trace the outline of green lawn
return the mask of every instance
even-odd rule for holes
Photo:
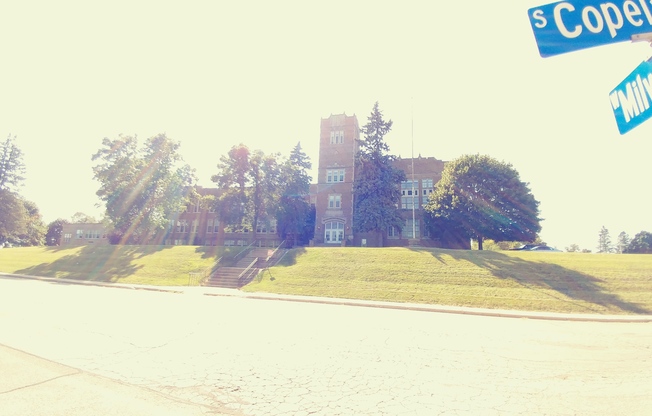
[[[165,246],[134,246],[86,245],[86,246],[66,248],[54,247],[33,247],[4,249],[0,250],[0,272],[73,279],[134,284],[163,285],[175,286],[188,284],[190,272],[202,271],[212,266],[225,251],[225,247]]]
[[[475,251],[397,248],[302,248],[291,250],[278,265],[260,274],[244,291],[391,301],[537,311],[610,314],[652,314],[652,255],[617,255],[504,251]],[[220,256],[233,254],[231,250],[219,247],[169,246],[87,246],[73,248],[39,247],[0,249],[0,272],[108,282],[157,285],[188,285],[190,273],[208,269]]]
[[[450,305],[540,311],[612,314],[652,314],[652,255],[616,255],[503,251],[502,252],[395,248],[307,248],[293,250],[276,266],[265,272],[243,290],[290,294]]]

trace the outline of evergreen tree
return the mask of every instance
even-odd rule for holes
[[[0,143],[0,189],[15,190],[22,185],[24,179],[25,167],[23,161],[23,156],[22,152],[15,143],[16,136],[12,137],[9,135],[5,141]]]
[[[618,236],[617,245],[617,249],[620,254],[624,253],[629,245],[631,240],[629,236],[626,232],[622,231]]]
[[[372,232],[381,235],[390,227],[402,228],[403,223],[397,203],[400,199],[400,183],[405,180],[405,173],[401,170],[394,168],[392,163],[396,158],[389,154],[389,147],[385,141],[385,136],[391,131],[392,121],[384,121],[378,102],[376,102],[369,117],[366,125],[361,128],[364,137],[359,144],[359,149],[356,155],[356,173],[353,188],[354,205],[353,218],[353,229],[355,233],[366,232]]]
[[[599,233],[598,248],[598,253],[608,253],[612,251],[611,238],[608,230],[603,225]]]
[[[9,135],[6,140],[0,143],[0,246],[6,242],[18,243],[21,241],[20,236],[27,233],[30,222],[30,217],[23,199],[16,191],[22,184],[24,180],[25,167],[23,161],[23,154],[19,147],[15,144],[15,137]]]
[[[281,166],[281,196],[276,213],[277,227],[280,238],[291,239],[294,246],[300,242],[304,244],[313,237],[314,229],[314,213],[307,199],[311,179],[308,173],[312,165],[307,155],[302,150],[299,142],[293,149],[289,157]]]

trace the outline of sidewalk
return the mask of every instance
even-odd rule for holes
[[[148,389],[111,380],[56,363],[0,344],[0,413],[4,416],[97,416],[166,416],[235,415],[232,411],[228,413],[218,409],[182,401]]]
[[[258,292],[244,292],[237,289],[232,289],[198,286],[157,286],[111,283],[55,278],[0,273],[0,277],[40,280],[53,283],[86,285],[136,290],[145,290],[172,293],[212,296],[225,296],[255,299],[315,303],[404,310],[497,317],[588,322],[648,323],[652,322],[652,315],[611,315],[558,313],[477,308],[423,304],[350,299],[278,294]]]

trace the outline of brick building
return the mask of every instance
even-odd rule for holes
[[[60,245],[73,246],[92,244],[108,244],[109,242],[106,230],[102,223],[74,223],[70,224],[63,224],[62,228]]]
[[[353,208],[353,185],[356,173],[355,161],[360,135],[360,129],[355,115],[337,114],[321,120],[319,154],[316,183],[312,184],[310,190],[310,201],[316,210],[315,230],[313,244],[328,246],[332,245],[405,246],[414,244],[430,246],[442,246],[435,236],[426,235],[423,219],[423,208],[436,183],[440,180],[445,162],[432,157],[398,158],[394,165],[406,173],[407,180],[401,184],[401,201],[396,201],[400,208],[405,222],[402,229],[391,228],[383,232],[383,241],[376,241],[378,235],[368,234],[355,235],[352,230]],[[170,220],[169,227],[153,240],[152,244],[179,245],[223,245],[244,246],[255,241],[258,246],[273,247],[281,242],[277,234],[275,219],[261,219],[254,230],[245,229],[241,232],[227,232],[214,211],[202,207],[197,203],[192,203]],[[61,244],[72,244],[107,243],[106,232],[100,224],[69,224],[65,227]],[[198,194],[218,196],[220,191],[216,188],[197,187]]]
[[[356,173],[354,157],[357,151],[360,131],[356,115],[337,114],[321,120],[321,124],[317,183],[311,186],[311,201],[316,207],[316,221],[314,243],[318,245],[361,245],[376,246],[381,245],[382,241],[376,241],[377,235],[365,234],[355,235],[352,230],[353,208],[353,184]],[[405,223],[402,230],[392,228],[384,231],[383,239],[386,246],[405,246],[412,244],[435,246],[440,245],[436,238],[432,238],[424,233],[423,208],[436,183],[440,180],[445,162],[432,157],[422,157],[416,158],[398,158],[394,165],[406,173],[407,180],[401,184],[401,201],[396,201],[400,206]]]

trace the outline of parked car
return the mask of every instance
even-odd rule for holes
[[[537,251],[556,252],[560,252],[562,251],[555,248],[547,246],[542,245],[540,246],[536,246],[528,250],[531,251]]]
[[[530,250],[538,246],[535,244],[525,244],[518,247],[512,248],[509,250]]]

